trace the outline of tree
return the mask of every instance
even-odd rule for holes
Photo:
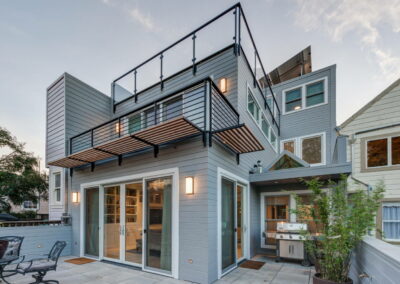
[[[47,175],[39,171],[39,159],[34,156],[33,153],[26,152],[24,149],[24,144],[17,141],[6,128],[0,127],[0,150],[5,150],[8,152],[0,156],[0,212],[2,211],[9,212],[11,207],[10,203],[17,205],[21,205],[23,201],[29,200],[34,202],[38,202],[40,198],[47,199],[48,184],[47,183]]]

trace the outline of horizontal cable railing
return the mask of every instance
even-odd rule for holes
[[[201,132],[205,132],[209,131],[210,126],[207,125],[208,109],[207,102],[210,102],[210,124],[213,131],[231,127],[239,124],[239,116],[237,112],[231,104],[210,79],[206,79],[187,88],[157,100],[139,109],[128,113],[75,136],[70,139],[70,154],[93,148],[119,138],[127,136],[134,137],[137,132],[144,130],[164,122],[167,122],[176,118],[183,117]]]
[[[268,110],[271,115],[273,123],[279,130],[280,126],[280,110],[268,76],[263,65],[253,37],[246,18],[240,3],[238,3],[218,15],[169,46],[133,68],[113,81],[112,86],[112,96],[114,107],[128,100],[132,99],[136,102],[139,95],[149,88],[159,85],[163,90],[166,80],[183,70],[191,67],[194,76],[197,71],[197,64],[214,51],[217,52],[221,47],[225,47],[233,44],[235,55],[240,56],[242,52],[247,54],[245,57],[254,78],[254,87],[257,87],[263,96],[264,100],[264,108]],[[267,93],[272,94],[271,99],[267,99]],[[233,15],[233,19],[227,15]],[[222,27],[222,31],[217,29]]]

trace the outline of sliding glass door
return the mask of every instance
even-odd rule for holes
[[[226,272],[237,265],[237,262],[241,260],[245,257],[245,233],[246,229],[245,208],[245,197],[246,187],[233,180],[226,178],[221,178],[221,237],[221,263],[222,273]]]
[[[141,180],[140,182],[127,184],[125,186],[125,225],[124,227],[125,257],[124,261],[136,264],[142,264],[142,253],[143,245],[142,241],[143,233],[143,188]]]
[[[146,188],[146,211],[145,220],[146,246],[145,264],[146,269],[163,271],[167,273],[171,273],[172,251],[172,177],[164,177],[162,178],[152,179],[146,180],[145,184]]]
[[[84,254],[88,256],[99,257],[99,188],[88,188],[84,191],[85,197],[84,196],[85,206],[85,239]]]
[[[120,259],[120,238],[122,231],[120,220],[120,203],[121,205],[120,196],[120,186],[118,185],[116,186],[110,186],[104,187],[104,236],[103,234],[104,245],[103,247],[104,257],[114,259]]]

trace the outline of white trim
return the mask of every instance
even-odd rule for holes
[[[80,220],[80,256],[84,257],[84,211],[85,197],[84,192],[86,188],[99,187],[99,195],[104,193],[104,185],[117,184],[138,180],[142,180],[143,182],[148,179],[166,176],[172,176],[172,181],[173,185],[172,190],[172,249],[171,274],[167,274],[159,271],[146,269],[143,260],[143,253],[142,256],[142,270],[178,279],[179,273],[179,194],[180,190],[179,185],[179,169],[177,167],[166,169],[119,177],[100,180],[81,184],[80,190],[81,194],[80,211],[81,209]],[[99,210],[99,223],[100,228],[99,245],[99,259],[104,259],[103,246],[104,246],[103,231],[103,223],[104,219],[102,214],[104,199],[101,195],[99,197],[99,203],[101,197],[103,203],[100,203]],[[118,262],[118,260],[112,259],[112,261]],[[143,218],[145,214],[142,214]]]
[[[273,125],[269,120],[264,112],[263,108],[261,108],[260,104],[254,95],[254,93],[251,89],[251,88],[247,81],[246,94],[246,111],[253,121],[258,127],[262,134],[264,136],[275,152],[278,152],[278,137],[276,134],[274,128],[273,130]],[[249,102],[248,97],[249,99],[249,90],[255,104],[259,111],[258,112],[258,120],[252,115],[248,108]],[[267,123],[269,127],[269,131],[268,135],[265,134],[262,128],[262,121],[263,117]],[[275,144],[274,146],[271,140],[271,133],[273,133],[275,137]]]
[[[221,228],[222,207],[221,204],[221,190],[222,192],[221,183],[222,177],[235,181],[235,185],[238,183],[245,187],[246,193],[245,195],[246,199],[245,203],[247,208],[246,207],[243,213],[245,215],[245,219],[247,223],[247,229],[244,235],[244,239],[241,244],[247,244],[243,248],[243,258],[250,258],[250,252],[250,216],[249,212],[250,206],[249,200],[250,194],[250,185],[249,181],[234,174],[218,166],[217,171],[217,257],[218,279],[219,279],[224,275],[228,273],[232,270],[236,268],[237,264],[228,270],[222,273],[222,251]]]
[[[316,107],[323,105],[328,104],[328,77],[323,77],[318,79],[301,84],[294,87],[292,87],[282,90],[282,115],[284,115],[298,112],[304,110]],[[324,102],[322,103],[307,107],[306,104],[306,87],[314,83],[318,82],[323,80],[324,84]],[[286,93],[290,91],[296,89],[301,89],[301,109],[289,111],[287,113],[286,108]]]
[[[326,165],[326,153],[327,149],[326,144],[326,132],[321,132],[319,133],[309,134],[307,135],[289,138],[287,139],[281,140],[280,143],[281,153],[284,149],[284,146],[283,148],[285,142],[294,141],[295,143],[295,148],[294,146],[295,153],[292,153],[301,159],[304,160],[302,156],[302,140],[309,138],[311,138],[321,136],[321,163],[319,163],[311,164],[307,162],[311,167],[316,166]]]

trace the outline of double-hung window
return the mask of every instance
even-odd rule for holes
[[[55,203],[60,203],[61,201],[61,173],[55,173],[54,176],[54,197]]]
[[[400,239],[400,202],[396,202],[398,203],[382,203],[382,227],[383,235],[384,239],[388,240],[399,241]]]
[[[285,150],[291,152],[302,159],[306,162],[313,166],[317,165],[321,165],[325,164],[325,133],[316,134],[300,137],[292,138],[282,141],[281,142],[281,147],[282,151]]]
[[[247,93],[248,99],[248,110],[257,123],[259,123],[260,119],[260,109],[258,104],[255,100],[250,89],[248,89],[248,95]]]
[[[367,141],[366,145],[367,163],[368,168],[384,167],[391,166],[396,166],[400,165],[400,136],[393,136],[391,137],[386,137]]]
[[[300,110],[302,107],[302,89],[300,88],[296,88],[298,89],[291,90],[286,92],[285,97],[285,111],[288,112],[296,110]]]
[[[306,86],[306,107],[308,107],[324,103],[324,81],[321,81],[307,85]]]

